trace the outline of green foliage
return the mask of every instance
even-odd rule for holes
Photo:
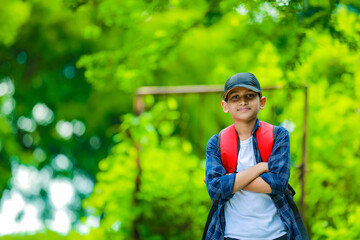
[[[0,43],[6,46],[11,46],[16,38],[19,30],[24,23],[29,20],[31,8],[29,3],[18,0],[12,1],[6,1],[1,4],[0,9],[1,14],[0,19]]]
[[[101,171],[97,176],[97,183],[92,196],[84,204],[90,208],[95,208],[98,214],[103,214],[102,227],[109,230],[107,236],[119,237],[126,239],[136,235],[145,239],[197,239],[201,237],[202,229],[209,205],[209,201],[202,178],[204,174],[204,168],[200,166],[200,160],[191,153],[192,148],[190,143],[172,134],[179,116],[176,110],[177,104],[174,99],[170,99],[166,102],[161,102],[155,105],[150,112],[143,113],[139,118],[129,114],[125,116],[119,128],[119,133],[115,136],[117,143],[112,149],[110,155],[99,163]]]
[[[131,114],[133,97],[138,86],[167,85],[223,84],[228,77],[237,72],[251,71],[261,80],[262,87],[277,86],[286,87],[280,90],[264,91],[267,101],[266,108],[258,115],[262,120],[294,127],[291,136],[292,184],[297,191],[296,200],[300,201],[299,167],[302,157],[304,85],[308,85],[308,111],[306,197],[306,220],[312,239],[359,239],[360,233],[357,217],[360,213],[357,166],[359,159],[360,133],[355,123],[359,122],[360,74],[359,59],[360,35],[359,2],[353,0],[331,1],[237,1],[233,0],[193,1],[163,0],[149,1],[81,0],[33,0],[29,1],[7,0],[0,5],[0,84],[9,77],[15,85],[15,94],[1,96],[0,121],[0,188],[10,187],[11,159],[41,168],[50,166],[54,155],[61,153],[70,158],[75,169],[53,174],[71,177],[76,169],[82,169],[97,181],[93,194],[84,200],[85,210],[78,214],[74,223],[86,214],[102,216],[100,227],[83,236],[72,232],[66,237],[50,232],[28,236],[14,236],[14,239],[113,239],[130,238],[153,239],[199,239],[210,203],[202,179],[206,140],[231,122],[230,117],[222,113],[219,96],[215,94],[168,97],[146,97],[145,102],[147,112],[137,117]],[[17,121],[22,117],[33,119],[32,110],[37,103],[44,103],[54,112],[54,120],[47,125],[38,124],[33,132],[20,129]],[[81,120],[86,126],[85,134],[64,139],[57,133],[56,126],[61,120],[70,122]],[[47,157],[40,162],[33,153],[41,148]],[[102,143],[96,149],[91,143],[94,137]],[[11,102],[16,107],[10,112],[4,110]]]
[[[353,50],[354,46],[351,41],[345,41],[332,38],[328,31],[309,30],[305,32],[307,36],[302,47],[301,64],[289,75],[309,85],[309,114],[308,118],[310,122],[308,136],[308,170],[306,190],[306,211],[308,224],[311,228],[313,239],[357,239],[360,233],[356,228],[356,223],[351,220],[359,207],[358,201],[359,193],[356,188],[359,179],[355,165],[359,160],[359,131],[354,125],[359,119],[359,97],[357,93],[360,86],[356,80],[359,73],[359,53]],[[334,14],[332,19],[337,30],[350,39],[355,39],[358,34],[353,33],[353,20],[359,17],[344,8],[340,8],[338,14]],[[283,113],[287,117],[291,117],[297,125],[301,125],[300,105],[304,101],[297,97],[301,101],[294,101],[288,106],[289,111]],[[301,135],[295,131],[291,141],[299,142]],[[299,146],[292,146],[292,153],[299,152]],[[349,17],[340,19],[343,14]]]

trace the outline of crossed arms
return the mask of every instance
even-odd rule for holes
[[[234,193],[240,190],[244,190],[261,193],[271,193],[271,189],[269,184],[264,181],[261,177],[259,177],[261,173],[268,172],[268,163],[261,162],[243,171],[236,173],[231,173],[236,175],[235,178],[232,193]],[[204,178],[204,182],[206,183],[206,178]]]
[[[219,155],[217,143],[218,139],[218,135],[214,135],[209,141],[207,145],[206,158],[206,184],[210,196],[212,200],[226,199],[230,199],[234,193],[242,189],[255,192],[275,194],[284,193],[287,188],[290,171],[289,136],[287,131],[283,128],[279,128],[277,131],[277,135],[273,150],[268,163],[259,163],[243,171],[236,173],[227,174],[221,163]]]
[[[271,193],[271,189],[269,184],[264,181],[261,177],[258,177],[263,173],[268,172],[268,163],[262,162],[261,162],[243,171],[233,174],[236,174],[232,193],[234,193],[240,190],[244,190],[261,193]]]

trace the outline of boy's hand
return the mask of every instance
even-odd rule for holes
[[[261,162],[257,164],[261,164],[262,170],[263,168],[263,173],[269,172],[268,165],[268,163],[266,162]]]

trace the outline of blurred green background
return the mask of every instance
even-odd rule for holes
[[[264,92],[267,97],[267,107],[258,115],[261,119],[287,128],[291,134],[291,158],[292,170],[290,182],[297,192],[295,198],[299,206],[301,194],[300,173],[304,115],[304,85],[308,86],[307,166],[305,192],[305,220],[311,239],[360,239],[360,200],[358,165],[360,161],[360,131],[357,125],[360,119],[360,2],[356,0],[274,0],[268,1],[202,0],[3,0],[0,8],[0,239],[128,239],[200,239],[211,203],[202,179],[205,171],[205,146],[210,137],[231,123],[231,117],[222,112],[220,94],[203,94],[152,96],[144,97],[144,113],[139,116],[134,115],[134,102],[136,90],[143,86],[223,85],[228,77],[238,72],[246,71],[255,73],[263,87],[278,86],[283,88]]]

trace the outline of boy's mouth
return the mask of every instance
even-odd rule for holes
[[[250,110],[250,108],[241,108],[237,110],[240,112],[245,112]]]

